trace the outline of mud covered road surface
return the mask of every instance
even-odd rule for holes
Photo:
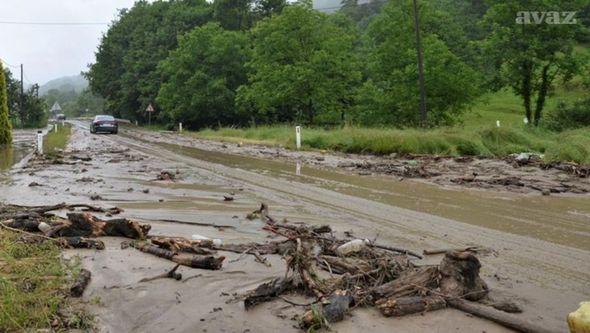
[[[525,310],[520,316],[538,322],[558,332],[567,331],[565,316],[577,308],[578,302],[590,299],[590,197],[586,195],[527,195],[440,187],[410,180],[400,181],[391,177],[362,176],[282,161],[272,157],[258,158],[198,149],[194,140],[182,141],[173,136],[126,130],[120,135],[90,135],[86,123],[76,122],[64,164],[36,166],[25,161],[2,173],[6,178],[0,186],[0,200],[17,204],[90,203],[124,208],[123,216],[152,224],[152,234],[190,237],[196,234],[232,243],[269,240],[261,221],[245,218],[261,202],[267,202],[274,217],[314,224],[329,224],[338,232],[350,231],[356,236],[416,251],[473,245],[489,249],[478,256],[482,262],[482,275],[492,289],[491,296],[494,300],[512,299]],[[106,238],[106,251],[68,250],[66,256],[80,255],[83,266],[92,272],[92,280],[83,297],[98,319],[98,328],[105,332],[299,332],[292,315],[303,310],[278,299],[246,312],[241,302],[232,302],[233,295],[244,292],[273,277],[284,274],[285,265],[279,258],[271,258],[271,268],[256,262],[252,257],[229,253],[221,271],[207,271],[182,267],[183,281],[164,279],[139,283],[141,279],[165,272],[173,266],[170,262],[129,248],[120,249],[121,238]],[[510,332],[502,327],[451,309],[397,319],[383,317],[376,310],[359,309],[349,319],[332,326],[337,332],[390,332],[393,326],[399,332]],[[175,180],[155,180],[163,169],[175,174]],[[438,263],[442,256],[429,256],[415,263]],[[222,196],[232,194],[236,200],[226,202]],[[305,302],[302,298],[292,296],[292,301]]]
[[[519,193],[534,193],[547,195],[559,193],[574,194],[586,194],[590,192],[590,165],[579,165],[567,162],[551,163],[544,163],[538,155],[528,153],[514,154],[503,159],[471,157],[457,157],[405,155],[392,154],[388,156],[360,155],[321,151],[293,151],[278,147],[270,147],[259,145],[246,145],[200,139],[172,132],[149,132],[134,133],[148,141],[172,143],[200,149],[275,160],[275,159],[317,167],[344,170],[357,175],[385,175],[397,180],[413,179],[426,183],[446,186]]]

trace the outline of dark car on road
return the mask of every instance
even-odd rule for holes
[[[90,126],[90,133],[106,132],[114,134],[117,134],[118,130],[118,124],[114,117],[109,115],[97,115],[93,120]]]

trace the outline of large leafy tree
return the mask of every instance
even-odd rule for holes
[[[142,119],[146,117],[144,110],[148,104],[154,102],[160,88],[161,80],[157,71],[157,66],[159,62],[167,57],[168,53],[177,46],[177,36],[205,23],[212,18],[212,7],[204,0],[184,0],[158,1],[150,2],[143,0],[136,2],[132,9],[121,11],[118,18],[103,37],[96,54],[96,63],[91,65],[86,75],[89,80],[92,91],[104,97],[107,102],[107,109],[117,116],[132,119]]]
[[[180,38],[179,47],[171,53],[169,57],[160,64],[159,68],[164,81],[157,98],[157,102],[162,108],[169,119],[175,122],[182,122],[189,128],[234,124],[240,121],[235,112],[235,91],[242,84],[246,82],[246,72],[244,65],[249,55],[249,39],[244,32],[223,30],[218,23],[209,23],[190,32]]]
[[[9,119],[7,88],[3,66],[0,61],[0,145],[11,144],[12,142],[12,128]]]
[[[238,89],[238,106],[256,121],[271,122],[300,121],[308,124],[340,122],[348,109],[355,89],[361,78],[357,59],[353,50],[355,38],[353,23],[338,16],[329,16],[314,10],[307,4],[296,4],[283,9],[282,13],[260,22],[253,29],[253,54],[248,66],[251,70],[248,84]]]
[[[419,98],[415,34],[411,0],[392,0],[383,9],[381,13],[369,25],[366,36],[369,79],[364,85],[359,96],[359,102],[357,116],[362,122],[378,124],[387,123],[399,126],[414,126],[419,124]],[[445,31],[449,26],[441,23],[440,17],[428,3],[421,1],[420,16],[422,27],[428,118],[430,125],[434,125],[451,122],[473,102],[480,92],[477,73],[446,45],[458,31]]]
[[[522,98],[526,118],[531,123],[537,125],[541,119],[547,96],[552,89],[556,80],[560,79],[565,82],[571,79],[584,62],[574,50],[576,33],[582,25],[561,24],[552,16],[545,16],[538,22],[531,20],[527,22],[522,21],[517,24],[517,19],[522,12],[533,10],[539,15],[550,12],[576,11],[588,4],[588,0],[490,0],[491,7],[487,13],[485,19],[491,31],[485,45],[489,61],[498,67],[497,75],[493,79],[494,86],[498,89],[507,86],[511,87],[516,94]]]

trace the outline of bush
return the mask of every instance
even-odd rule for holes
[[[8,144],[12,143],[12,131],[11,124],[9,118],[6,81],[5,79],[4,70],[2,65],[0,62],[0,145]]]
[[[553,130],[562,131],[567,129],[571,129],[590,126],[590,98],[577,102],[570,106],[569,106],[564,103],[560,103],[554,112],[550,113],[545,123],[548,128]]]

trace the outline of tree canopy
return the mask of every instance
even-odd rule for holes
[[[217,124],[226,125],[240,122],[235,111],[235,90],[246,81],[246,71],[244,65],[249,55],[249,39],[243,32],[223,30],[219,23],[209,23],[201,27],[195,29],[180,38],[178,48],[172,52],[168,58],[160,63],[159,71],[164,81],[158,95],[157,102],[165,111],[165,117],[176,122],[182,121],[187,128],[198,128]]]

